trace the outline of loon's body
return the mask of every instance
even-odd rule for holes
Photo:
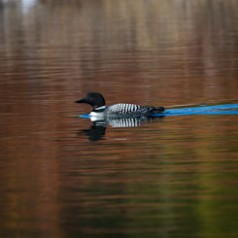
[[[89,114],[92,121],[99,120],[111,119],[122,118],[130,118],[153,117],[153,114],[161,113],[165,110],[164,107],[141,106],[139,105],[123,103],[115,104],[110,106],[106,106],[105,100],[103,96],[99,93],[88,93],[85,97],[74,102],[79,103],[85,103],[91,105],[93,109],[90,114]]]

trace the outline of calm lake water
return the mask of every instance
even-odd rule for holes
[[[93,128],[89,120],[76,117],[91,110],[88,106],[73,103],[90,91],[98,91],[104,94],[108,104],[125,102],[174,108],[178,106],[229,103],[238,103],[238,1],[234,0],[147,0],[94,1],[34,0],[0,0],[0,172],[0,237],[70,237],[207,237],[211,238],[238,237],[238,115],[204,115],[164,117],[134,128]]]

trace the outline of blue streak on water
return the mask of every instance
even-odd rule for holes
[[[81,118],[90,119],[90,115],[88,114],[83,114],[78,116]]]
[[[199,115],[237,115],[238,113],[238,104],[222,104],[222,105],[202,106],[191,107],[181,108],[170,109],[166,110],[164,114],[156,114],[155,117],[163,115],[166,116],[180,116]]]
[[[155,117],[168,116],[180,116],[199,115],[238,115],[238,104],[223,104],[219,105],[205,106],[187,107],[183,108],[167,109],[164,113],[156,114],[152,115]],[[89,114],[83,114],[78,117],[83,118],[89,119],[90,118]]]

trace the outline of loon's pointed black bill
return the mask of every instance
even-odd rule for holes
[[[83,99],[76,100],[75,103],[86,103],[86,102],[85,98],[81,98]]]

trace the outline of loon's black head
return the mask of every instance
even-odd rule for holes
[[[105,105],[105,100],[103,96],[102,95],[102,94],[94,92],[89,92],[91,93],[87,93],[87,94],[84,98],[74,101],[77,103],[85,103],[90,105],[94,108],[96,108],[101,107]]]

